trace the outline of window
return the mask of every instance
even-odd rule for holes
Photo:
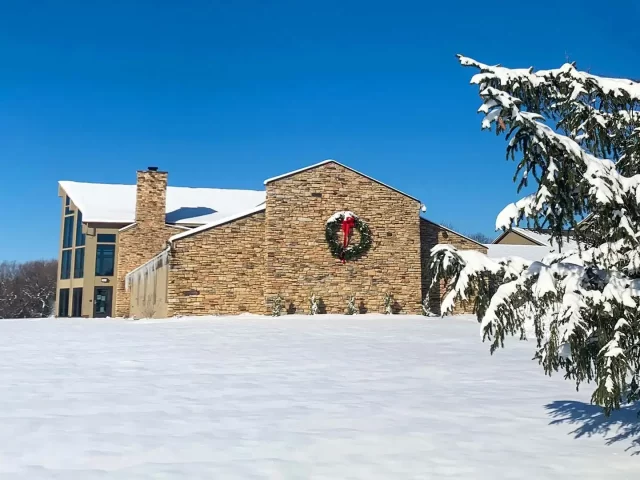
[[[98,234],[97,237],[97,242],[100,243],[115,243],[116,241],[116,235],[114,234]]]
[[[84,268],[85,248],[78,248],[75,252],[74,271],[73,278],[83,278],[84,274]]]
[[[96,270],[95,272],[96,276],[113,276],[114,272],[115,245],[110,245],[100,244],[97,246],[96,259]]]
[[[65,217],[64,221],[63,236],[63,248],[71,248],[72,246],[74,231],[74,215]]]
[[[65,201],[65,215],[73,214],[73,211],[70,206],[70,197],[66,196]]]
[[[80,286],[80,288],[74,288],[72,298],[72,310],[71,317],[82,317],[82,300],[83,290]]]
[[[58,317],[68,317],[69,299],[69,289],[59,289],[58,306]]]
[[[72,250],[66,250],[62,252],[61,273],[61,279],[65,280],[70,278],[71,272],[71,268]]]
[[[82,213],[78,210],[77,214],[76,231],[76,238],[75,243],[77,247],[85,246],[85,242],[86,236],[82,231],[83,226],[82,223]]]

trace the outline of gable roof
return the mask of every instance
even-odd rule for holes
[[[551,236],[542,234],[525,229],[517,227],[511,227],[511,228],[501,233],[492,243],[497,244],[507,235],[512,232],[534,243],[538,246],[548,246],[550,237]]]
[[[497,244],[501,240],[510,232],[513,232],[531,241],[536,244],[535,247],[546,247],[551,252],[558,252],[558,244],[554,241],[552,245],[552,236],[549,234],[540,233],[535,231],[518,227],[513,227],[510,229],[505,231],[497,238],[493,242],[493,244]],[[570,250],[578,250],[578,245],[574,239],[563,238],[563,251]],[[527,247],[525,244],[523,247]]]
[[[166,213],[166,222],[172,224],[202,225],[206,224],[253,207],[264,202],[266,197],[266,191],[178,187],[168,186],[167,190]],[[129,224],[135,222],[136,185],[107,184],[60,181],[59,186],[71,199],[73,203],[82,213],[84,222]]]
[[[264,183],[266,185],[272,182],[286,178],[324,165],[332,163],[340,166],[370,180],[398,193],[418,202],[420,202],[420,200],[414,197],[391,186],[369,176],[360,172],[337,161],[332,159],[328,159],[321,162],[296,170],[285,173],[265,180]]]

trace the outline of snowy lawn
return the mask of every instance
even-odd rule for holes
[[[559,376],[549,379],[531,359],[532,345],[516,341],[492,357],[480,340],[479,325],[468,317],[442,319],[396,316],[323,317],[226,317],[156,321],[80,320],[0,321],[0,478],[5,479],[321,479],[333,480],[350,479],[627,479],[637,477],[640,467],[639,424],[630,408],[605,420],[598,408],[588,405],[588,392],[578,392]]]

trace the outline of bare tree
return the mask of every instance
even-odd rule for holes
[[[485,244],[489,244],[493,242],[493,238],[490,237],[480,232],[476,232],[478,233],[467,234],[466,236],[480,243]]]
[[[483,244],[489,244],[493,242],[493,238],[490,237],[480,232],[475,233],[464,233],[464,235],[471,239]],[[450,222],[446,221],[440,223],[440,225],[451,230],[455,232],[460,231]]]
[[[52,306],[54,302],[55,296],[57,269],[57,260],[39,260],[22,263],[12,262],[0,262],[0,318],[36,318],[49,316],[52,312]]]

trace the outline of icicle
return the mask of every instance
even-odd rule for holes
[[[125,277],[125,289],[128,293],[130,291],[134,283],[138,283],[156,272],[156,270],[168,264],[170,248],[167,248],[144,264],[128,273]]]

